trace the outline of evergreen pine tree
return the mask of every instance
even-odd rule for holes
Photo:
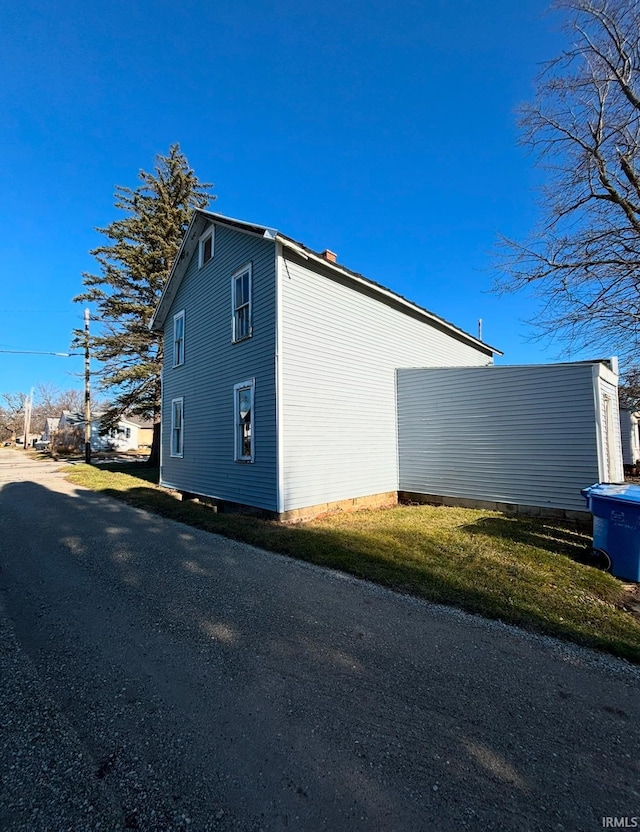
[[[97,374],[101,389],[110,391],[111,404],[103,421],[104,428],[112,427],[122,414],[136,415],[154,421],[154,435],[150,464],[157,464],[159,456],[161,394],[160,379],[163,356],[162,334],[150,331],[149,323],[165,286],[172,265],[195,208],[205,208],[214,197],[207,192],[211,185],[199,182],[177,143],[170,147],[168,156],[157,155],[153,173],[139,172],[140,185],[134,189],[116,185],[115,207],[126,214],[105,228],[96,229],[110,241],[90,252],[100,264],[100,274],[83,273],[83,280],[86,290],[75,298],[76,302],[96,304],[99,331],[90,336],[91,355],[102,363]],[[84,343],[84,334],[78,330],[75,341]]]

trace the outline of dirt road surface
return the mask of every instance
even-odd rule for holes
[[[9,832],[108,830],[219,830],[327,832],[398,832],[472,830],[601,830],[607,818],[640,818],[640,673],[625,662],[396,594],[357,580],[183,526],[66,483],[58,465],[26,461],[22,452],[0,452],[0,828]]]

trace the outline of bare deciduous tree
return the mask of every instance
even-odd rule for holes
[[[640,362],[640,2],[636,0],[560,0],[553,7],[564,15],[571,46],[545,67],[538,79],[536,100],[521,108],[519,121],[523,142],[531,146],[548,177],[541,195],[542,223],[525,242],[502,239],[497,259],[499,274],[495,287],[501,294],[531,287],[542,304],[533,324],[541,337],[559,341],[568,353],[587,346],[619,354],[626,368]]]
[[[24,412],[24,407],[27,396],[23,393],[4,393],[0,395],[0,437],[3,441],[7,439],[15,442],[17,434],[21,432],[23,428]]]
[[[82,412],[84,405],[84,394],[82,390],[74,389],[62,390],[49,383],[43,383],[36,386],[31,417],[31,432],[36,434],[43,433],[47,417],[59,417],[63,410],[69,410],[73,412]],[[24,393],[0,393],[0,441],[10,440],[15,441],[17,435],[21,435],[24,427],[24,406],[28,396]],[[95,403],[96,409],[107,404]]]
[[[626,375],[623,383],[620,387],[620,405],[631,410],[640,410],[640,369],[633,367]]]

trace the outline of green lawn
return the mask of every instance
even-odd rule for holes
[[[76,465],[68,477],[71,481],[182,522],[310,562],[333,567],[407,593],[461,608],[616,654],[640,663],[640,620],[622,608],[629,600],[629,590],[622,582],[579,561],[591,538],[565,523],[521,518],[484,510],[425,506],[400,506],[392,509],[338,514],[291,527],[240,514],[216,513],[203,504],[182,501],[155,485],[157,471],[137,464],[90,466]]]

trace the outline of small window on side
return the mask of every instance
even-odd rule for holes
[[[234,460],[242,462],[254,462],[254,401],[255,379],[234,385]]]
[[[173,457],[183,457],[184,423],[183,414],[184,406],[184,402],[183,398],[172,399],[171,420],[171,438],[170,455]]]
[[[173,356],[173,367],[181,366],[184,362],[185,351],[184,349],[185,331],[185,312],[182,310],[174,316]]]
[[[199,268],[201,268],[209,262],[213,258],[214,250],[214,239],[215,227],[211,226],[200,238],[199,243]]]
[[[252,265],[248,264],[232,275],[232,341],[237,342],[252,336],[252,305],[251,301],[252,291]]]

